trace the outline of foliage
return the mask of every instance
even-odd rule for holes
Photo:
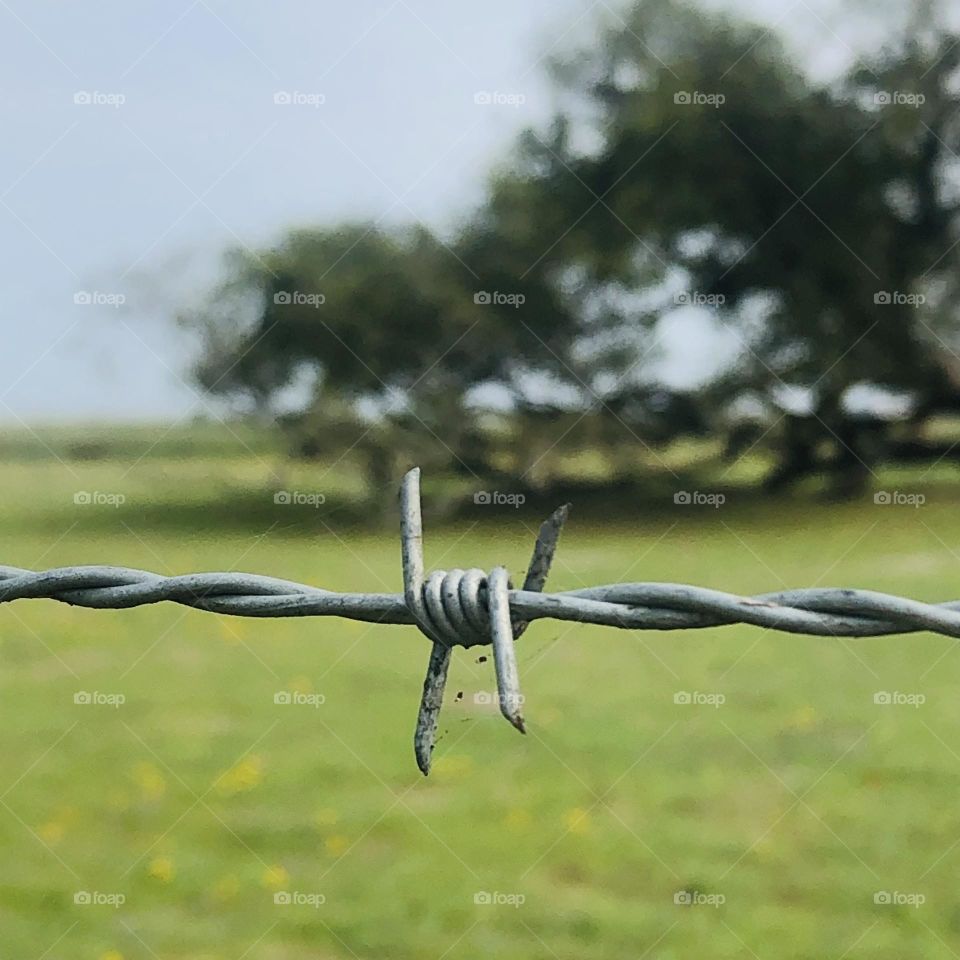
[[[957,400],[953,359],[960,256],[955,180],[960,142],[959,43],[921,6],[909,31],[829,85],[807,76],[769,30],[682,0],[636,0],[581,49],[554,60],[552,70],[561,105],[545,130],[525,130],[507,161],[491,174],[486,200],[445,240],[425,229],[387,230],[366,223],[291,231],[272,249],[254,255],[233,253],[223,285],[185,321],[203,331],[206,346],[196,373],[206,389],[267,405],[297,383],[301,426],[344,404],[379,423],[403,424],[412,437],[399,459],[425,443],[448,462],[481,474],[487,469],[473,413],[497,390],[519,415],[548,411],[597,415],[621,427],[624,443],[661,441],[664,388],[653,369],[659,334],[677,305],[706,303],[740,350],[732,366],[710,370],[697,417],[677,417],[666,437],[704,429],[727,430],[731,403],[747,394],[767,409],[765,427],[782,447],[782,480],[824,467],[862,476],[894,447],[884,434],[874,445],[845,405],[851,388],[864,383],[910,392],[925,415]],[[776,429],[784,386],[803,388],[811,395],[811,414]],[[371,462],[396,458],[395,429],[381,442],[368,430]],[[690,398],[672,396],[670,409],[689,410]]]

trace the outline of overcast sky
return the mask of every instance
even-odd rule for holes
[[[5,136],[0,159],[0,241],[4,253],[0,305],[4,336],[0,360],[0,421],[170,418],[202,411],[205,403],[182,380],[190,355],[171,327],[171,303],[212,280],[218,255],[228,244],[263,245],[292,223],[314,223],[352,214],[442,227],[479,199],[485,170],[503,153],[520,127],[548,116],[550,104],[541,57],[587,35],[605,4],[578,0],[488,0],[475,4],[435,0],[329,3],[192,0],[139,3],[68,4],[51,0],[0,0],[0,124]],[[758,0],[737,6],[786,31],[817,69],[828,71],[848,57],[870,28],[834,2]],[[478,92],[521,94],[522,105],[475,103]],[[684,336],[682,321],[667,342]]]

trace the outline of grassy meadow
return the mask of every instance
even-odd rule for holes
[[[432,775],[424,780],[413,763],[412,732],[428,646],[415,629],[327,619],[241,620],[164,604],[123,611],[93,611],[32,599],[0,605],[0,758],[0,957],[88,960],[491,957],[507,960],[571,957],[950,958],[960,952],[960,914],[955,883],[960,857],[960,658],[950,638],[924,634],[846,642],[734,627],[677,633],[625,631],[540,620],[517,642],[529,735],[518,736],[487,702],[494,671],[480,650],[456,650]],[[212,570],[256,571],[340,590],[400,591],[400,553],[396,532],[365,523],[356,470],[349,464],[290,464],[262,435],[214,445],[198,434],[129,430],[112,446],[51,430],[0,437],[0,563],[34,569],[85,563],[123,564],[168,574]],[[747,594],[790,586],[862,586],[934,601],[960,598],[960,486],[947,468],[925,474],[886,474],[877,486],[924,496],[923,505],[821,502],[805,495],[770,502],[732,484],[721,507],[678,505],[667,495],[575,503],[548,587],[559,589],[630,580],[682,581]],[[521,575],[543,510],[472,505],[442,521],[426,508],[427,567],[507,565]],[[274,504],[279,488],[325,495],[319,506]],[[876,704],[879,691],[898,695],[910,703]],[[299,703],[275,703],[278,692],[300,693]]]

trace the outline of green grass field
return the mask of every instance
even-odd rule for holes
[[[491,957],[504,960],[567,957],[949,958],[960,945],[955,879],[960,860],[960,658],[949,638],[925,634],[849,642],[782,635],[747,627],[673,633],[626,632],[540,621],[517,643],[530,733],[522,738],[476,695],[494,690],[492,664],[457,650],[432,775],[424,780],[412,760],[412,731],[428,646],[415,629],[332,620],[243,620],[165,604],[126,611],[88,611],[45,600],[0,605],[2,711],[0,791],[0,957],[110,960]],[[398,537],[341,522],[357,481],[348,467],[286,466],[266,447],[259,458],[162,456],[70,459],[9,457],[2,468],[2,563],[36,569],[82,563],[114,563],[171,573],[233,569],[266,573],[342,590],[400,590]],[[960,597],[960,486],[893,475],[889,486],[926,495],[923,507],[730,497],[721,509],[619,501],[616,518],[572,513],[549,585],[558,589],[629,580],[686,581],[741,593],[814,585],[864,586],[936,601]],[[537,520],[530,512],[478,507],[450,524],[426,526],[429,567],[506,564],[519,575],[532,545]],[[319,508],[273,505],[276,470],[290,489],[325,491],[330,501]],[[878,691],[924,695],[920,706],[874,704]],[[77,491],[123,494],[123,505],[73,503]],[[123,695],[122,706],[74,703],[78,691]],[[322,705],[275,704],[278,690],[317,694]],[[677,692],[723,695],[722,705],[674,703]]]

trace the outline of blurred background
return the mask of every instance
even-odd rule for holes
[[[174,573],[244,569],[340,590],[400,591],[396,488],[409,465],[423,467],[427,565],[523,568],[541,519],[561,501],[574,505],[548,588],[639,580],[690,582],[744,594],[815,585],[864,586],[927,600],[954,599],[960,530],[960,16],[945,3],[531,1],[462,7],[425,0],[361,3],[337,11],[285,1],[81,6],[1,0],[0,117],[8,133],[0,161],[0,237],[5,252],[0,394],[3,563],[33,569],[96,562]],[[854,956],[954,956],[960,920],[951,884],[960,836],[954,642],[925,634],[856,642],[782,637],[750,626],[672,635],[538,622],[518,645],[531,734],[513,735],[491,706],[492,668],[474,651],[455,655],[433,775],[419,778],[410,743],[428,645],[414,630],[332,621],[251,621],[164,606],[102,613],[28,600],[0,606],[5,777],[0,783],[0,836],[10,853],[0,886],[0,945],[20,957],[499,957]]]

